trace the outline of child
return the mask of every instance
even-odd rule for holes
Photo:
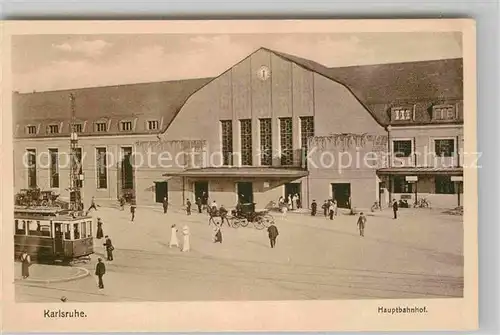
[[[359,217],[357,223],[359,230],[361,238],[362,237],[364,237],[364,230],[366,222],[366,218],[363,213],[364,212],[361,212]]]

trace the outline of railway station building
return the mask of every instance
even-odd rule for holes
[[[94,196],[97,201],[115,201],[124,192],[132,192],[139,206],[159,203],[166,195],[172,205],[183,205],[187,199],[193,201],[204,193],[219,203],[231,208],[237,201],[254,202],[261,209],[280,197],[298,193],[305,208],[313,199],[320,203],[327,198],[335,198],[341,207],[368,208],[376,201],[387,207],[391,199],[407,199],[411,203],[415,198],[426,197],[436,207],[454,207],[461,201],[462,161],[459,154],[463,149],[463,82],[462,59],[457,59],[333,68],[291,55],[264,48],[260,48],[216,77],[175,81],[28,93],[13,93],[14,169],[16,190],[35,187],[60,193],[63,198],[68,197],[69,175],[68,157],[71,115],[70,94],[75,97],[75,126],[79,141],[83,196],[86,203]]]

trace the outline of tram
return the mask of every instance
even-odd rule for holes
[[[26,250],[31,257],[32,261],[40,263],[50,263],[59,262],[68,263],[77,259],[91,255],[93,252],[93,236],[92,232],[93,224],[93,217],[80,213],[74,212],[56,207],[33,207],[15,206],[14,213],[15,228],[14,239],[14,251],[15,259],[19,259],[22,252]]]

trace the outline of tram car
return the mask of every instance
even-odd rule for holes
[[[26,250],[31,257],[32,261],[40,263],[52,263],[57,262],[68,263],[77,259],[89,256],[94,252],[92,232],[93,226],[93,217],[81,214],[77,215],[73,212],[59,208],[49,207],[33,207],[15,206],[14,213],[15,228],[14,239],[14,249],[15,259],[19,259],[22,252]]]

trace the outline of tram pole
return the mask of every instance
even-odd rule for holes
[[[73,93],[70,94],[71,110],[70,137],[70,204],[70,210],[79,212],[83,210],[83,206],[81,197],[80,182],[82,178],[80,174],[80,160],[77,164],[77,156],[76,152],[78,148],[78,138],[75,120],[76,118],[75,113],[76,109],[75,104],[75,97]]]

